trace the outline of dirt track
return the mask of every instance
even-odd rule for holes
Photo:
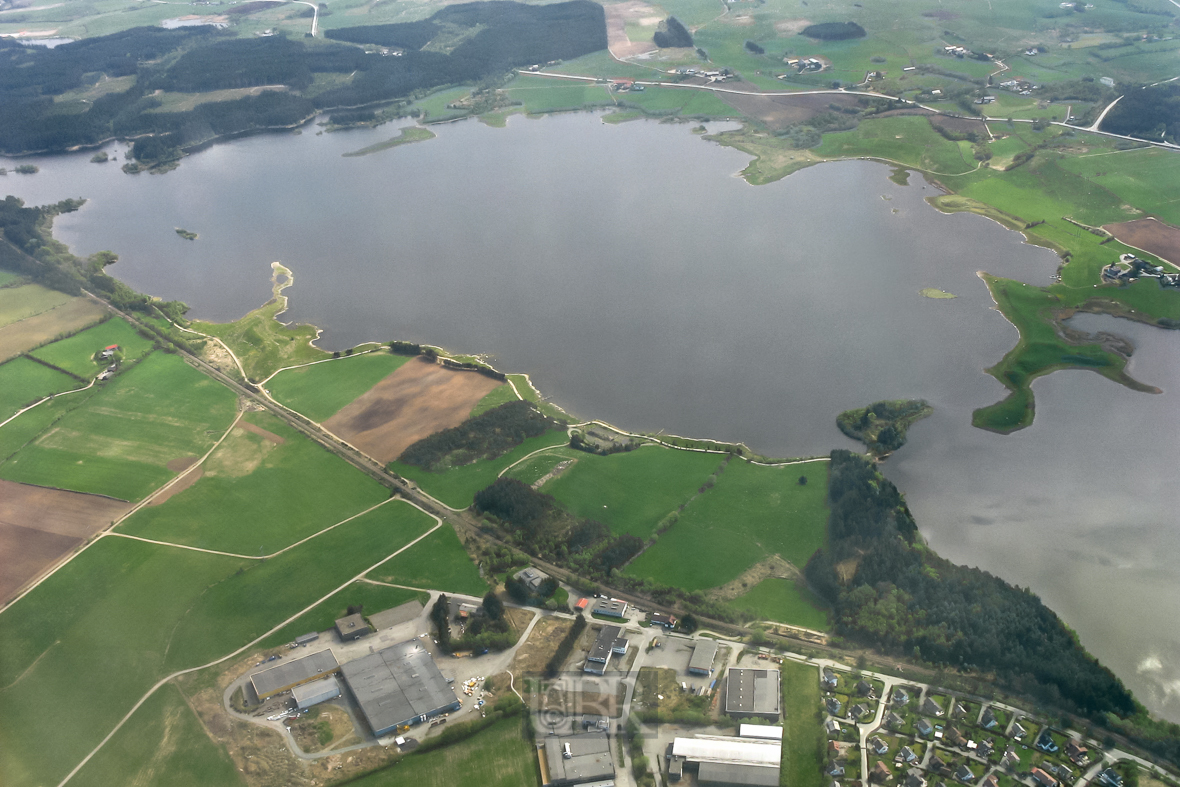
[[[129,510],[129,504],[93,495],[47,489],[0,480],[0,603],[15,595],[18,589],[70,549]]]
[[[443,429],[455,426],[465,420],[473,407],[500,383],[477,373],[448,370],[430,361],[419,360],[407,363],[381,381],[366,393],[346,406],[324,424],[329,430],[383,463],[392,461],[414,442]]]
[[[1160,257],[1176,265],[1180,265],[1180,229],[1174,227],[1154,219],[1149,218],[1102,226],[1120,241]]]

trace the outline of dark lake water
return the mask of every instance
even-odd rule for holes
[[[953,560],[979,566],[1039,593],[1150,707],[1180,720],[1180,565],[1180,527],[1167,489],[1180,459],[1174,414],[1180,401],[1180,336],[1115,320],[1100,323],[1136,341],[1133,374],[1166,390],[1162,396],[1138,395],[1089,372],[1058,373],[1037,381],[1037,423],[1007,438],[971,428],[971,410],[1002,397],[1003,387],[982,372],[1015,344],[1016,330],[995,311],[977,270],[1047,284],[1057,257],[980,216],[939,214],[922,200],[938,192],[919,178],[899,187],[882,165],[858,161],[819,165],[767,186],[753,188],[737,177],[748,156],[699,139],[682,126],[642,122],[613,126],[584,113],[533,120],[512,117],[506,130],[468,122],[436,128],[439,138],[355,159],[340,155],[395,135],[397,129],[258,137],[212,147],[163,176],[130,176],[83,156],[37,159],[38,176],[8,176],[0,186],[35,203],[82,195],[91,200],[81,211],[58,219],[57,235],[81,255],[108,248],[122,255],[112,273],[142,291],[188,302],[198,317],[233,320],[269,297],[269,262],[279,260],[296,274],[288,318],[321,326],[326,350],[397,337],[487,355],[503,370],[527,372],[546,395],[578,416],[602,418],[623,427],[744,441],[760,452],[782,456],[814,455],[851,444],[833,426],[838,411],[884,398],[923,397],[937,407],[885,469],[903,489],[931,545]],[[955,293],[953,301],[922,298],[926,286]],[[175,226],[201,234],[195,243],[177,237]]]

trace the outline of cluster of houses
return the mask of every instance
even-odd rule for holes
[[[1031,95],[1033,90],[1039,89],[1039,85],[1034,84],[1022,79],[1011,79],[1000,83],[999,87],[1004,88],[1012,92],[1018,93],[1020,95]]]
[[[100,381],[104,381],[110,378],[117,370],[118,361],[114,354],[120,350],[119,345],[114,344],[104,348],[98,355],[99,361],[110,361],[109,365],[96,377]]]
[[[782,61],[789,66],[794,68],[800,73],[812,73],[822,71],[826,65],[822,60],[812,57],[799,57],[787,56]]]
[[[994,103],[996,100],[996,96],[986,95],[975,99],[974,103],[978,105],[985,105]]]
[[[942,48],[943,54],[961,59],[968,57],[975,57],[976,55],[973,51],[961,46],[953,45],[947,45]],[[991,55],[985,55],[987,59],[991,60]]]
[[[632,92],[642,92],[646,89],[642,84],[638,84],[629,79],[617,79],[611,83],[611,91],[621,93]]]
[[[723,82],[737,79],[738,75],[732,70],[724,67],[716,70],[706,70],[695,67],[681,67],[672,69],[666,73],[682,76],[705,78],[708,83],[719,82]]]
[[[1112,263],[1102,269],[1102,278],[1106,281],[1129,283],[1141,277],[1156,278],[1162,287],[1180,287],[1180,273],[1165,273],[1163,266],[1154,266],[1132,254],[1127,253],[1120,256],[1118,263]],[[1120,263],[1126,267],[1120,267]]]

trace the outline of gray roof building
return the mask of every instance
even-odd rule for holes
[[[703,762],[699,765],[698,778],[698,783],[704,785],[716,784],[721,785],[751,785],[755,787],[776,787],[779,783],[779,769],[775,768],[735,763]]]
[[[338,681],[334,675],[325,678],[295,687],[292,691],[292,696],[299,710],[304,710],[317,704],[340,696],[341,690]]]
[[[370,621],[377,630],[384,630],[416,619],[424,611],[421,603],[415,599],[398,606],[369,616]]]
[[[752,785],[770,787],[778,784],[781,758],[781,743],[776,740],[745,739],[720,736],[697,736],[690,738],[675,738],[672,749],[673,758],[683,758],[686,764],[698,766],[697,781],[701,784]]]
[[[549,772],[545,784],[558,787],[610,780],[614,778],[615,768],[611,758],[609,739],[604,732],[589,732],[566,736],[548,736],[544,740],[545,763]]]
[[[712,640],[699,640],[696,645],[692,656],[686,669],[690,674],[709,675],[711,670],[718,648],[717,643]]]
[[[294,687],[326,676],[339,670],[339,666],[331,650],[325,649],[256,673],[251,678],[251,682],[259,699],[263,700]]]
[[[460,702],[436,665],[430,653],[415,639],[382,650],[345,664],[341,672],[374,733],[379,737],[395,730],[398,726],[420,722],[460,707]]]
[[[584,666],[584,672],[600,675],[604,674],[606,666],[612,653],[615,649],[616,643],[621,639],[622,629],[618,626],[608,626],[601,629],[595,642],[588,653],[586,662]],[[626,640],[623,638],[621,647],[625,653],[626,647]]]
[[[627,602],[619,599],[607,598],[602,598],[597,601],[591,611],[593,614],[602,615],[623,619],[625,615],[627,607]]]
[[[741,716],[755,716],[775,720],[779,718],[781,705],[780,674],[777,670],[763,669],[730,669],[727,675],[726,687],[725,712],[730,715]]]
[[[358,639],[372,632],[364,618],[361,614],[357,613],[342,618],[335,621],[335,627],[342,641],[349,641]]]
[[[535,592],[539,590],[544,580],[550,578],[547,574],[535,568],[529,567],[517,573],[516,578],[527,586],[531,590]]]

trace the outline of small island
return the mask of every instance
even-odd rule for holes
[[[922,297],[934,299],[953,299],[958,296],[936,288],[924,288],[918,292]]]
[[[184,239],[192,241],[198,239],[198,234],[181,228],[175,228],[177,235]]]
[[[108,153],[104,151],[100,151],[92,156],[90,160],[91,163],[106,163],[109,159]]]
[[[881,401],[864,408],[845,411],[838,416],[837,425],[843,433],[851,438],[864,442],[870,453],[877,457],[885,456],[904,445],[908,428],[915,422],[932,414],[933,408],[927,401],[919,400],[903,400]]]

